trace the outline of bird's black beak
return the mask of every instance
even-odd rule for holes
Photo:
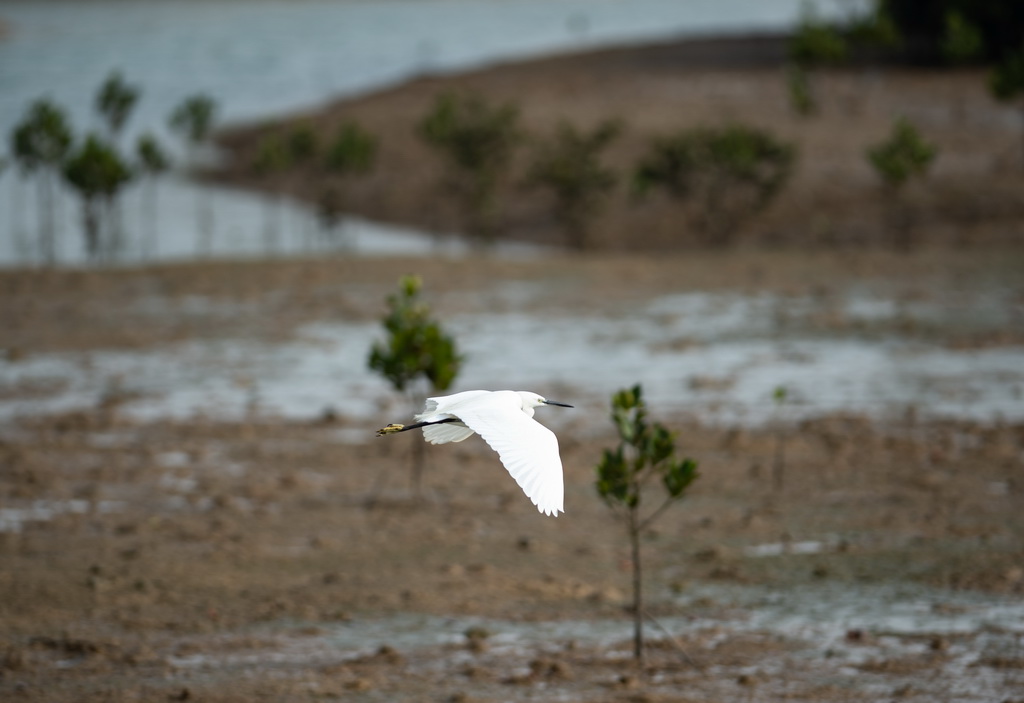
[[[562,407],[573,408],[574,406],[564,403],[547,400],[545,400],[543,404],[558,406]]]

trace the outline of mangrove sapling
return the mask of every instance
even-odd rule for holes
[[[68,158],[64,165],[63,174],[66,181],[78,194],[81,200],[86,251],[90,259],[98,260],[108,255],[109,244],[102,239],[102,228],[101,209],[131,178],[131,172],[114,147],[95,135],[90,135]]]
[[[605,450],[596,470],[596,486],[598,494],[626,525],[631,547],[634,629],[634,656],[637,662],[642,662],[644,655],[643,621],[644,617],[643,576],[640,539],[643,532],[673,503],[682,498],[686,490],[698,476],[696,462],[688,458],[676,459],[675,435],[657,422],[649,423],[641,386],[637,385],[629,389],[623,389],[613,394],[611,418],[621,439],[616,450]],[[664,491],[664,497],[657,507],[642,515],[643,498],[654,490],[651,481],[657,479]]]
[[[38,188],[39,222],[39,247],[40,257],[45,264],[52,265],[57,262],[57,231],[58,181],[61,169],[73,142],[72,131],[63,108],[46,99],[40,99],[31,104],[23,119],[11,131],[11,152],[23,175],[34,177]]]
[[[140,93],[138,88],[125,82],[119,72],[113,71],[100,87],[96,94],[95,105],[97,111],[103,120],[108,131],[108,137],[112,143],[116,143],[138,100]]]
[[[538,143],[527,177],[527,185],[546,189],[553,197],[553,216],[565,233],[567,242],[574,248],[581,250],[588,248],[592,223],[600,213],[606,199],[618,181],[617,173],[601,163],[601,155],[621,133],[622,127],[618,121],[606,120],[589,131],[582,130],[569,123],[562,122],[552,136]]]
[[[635,168],[632,187],[640,197],[658,187],[678,202],[687,205],[690,223],[706,246],[725,247],[731,244],[739,227],[773,200],[791,175],[796,155],[794,147],[757,128],[738,125],[717,128],[695,128],[655,137]]]
[[[1017,101],[1019,111],[1021,119],[1021,135],[1024,139],[1024,44],[1016,50],[1007,54],[995,67],[992,71],[989,85],[992,95],[1000,101],[1009,102]],[[1022,168],[1024,168],[1024,151],[1022,151]]]
[[[446,190],[453,195],[460,208],[467,233],[481,246],[492,245],[500,227],[502,211],[500,198],[501,186],[508,178],[514,154],[524,137],[520,124],[519,109],[512,103],[493,105],[477,94],[444,93],[436,99],[433,107],[418,125],[418,135],[442,156],[447,166]]]
[[[301,169],[316,162],[320,149],[320,144],[315,131],[307,122],[294,126],[288,134],[285,141],[288,157],[288,164],[301,183]],[[314,242],[314,224],[312,218],[308,217],[304,209],[300,209],[295,213],[299,219],[298,230],[305,250],[312,250]]]
[[[148,133],[140,136],[136,144],[137,169],[143,178],[145,192],[143,199],[143,221],[148,223],[147,230],[140,248],[142,258],[150,259],[157,254],[158,240],[158,199],[157,186],[160,175],[167,171],[171,164],[169,156],[154,136]]]
[[[889,137],[866,151],[866,157],[883,182],[888,210],[891,235],[896,248],[906,251],[913,247],[912,230],[913,224],[909,206],[904,200],[905,185],[915,179],[923,179],[937,154],[936,147],[924,139],[913,124],[905,118],[899,118],[894,124]]]
[[[279,135],[270,135],[263,138],[258,145],[256,155],[250,164],[250,171],[258,179],[268,183],[273,183],[278,175],[287,170],[291,162],[289,152]],[[263,199],[264,220],[263,237],[264,254],[274,255],[280,247],[282,208],[283,197],[280,185],[271,185],[272,192]]]
[[[327,149],[323,164],[324,171],[331,177],[329,184],[323,190],[319,199],[319,212],[322,228],[330,244],[335,239],[334,235],[340,223],[342,214],[347,207],[349,198],[348,193],[353,178],[370,173],[375,163],[378,150],[378,139],[355,122],[347,121],[339,126],[334,140]]]
[[[139,98],[139,89],[125,82],[118,71],[111,73],[97,91],[94,104],[97,112],[105,124],[107,130],[109,143],[112,148],[118,148],[121,134]],[[109,232],[105,246],[111,254],[120,251],[123,245],[124,229],[119,193],[105,199],[105,205],[108,210],[106,219]]]
[[[169,125],[173,131],[178,133],[186,143],[187,158],[192,168],[198,167],[200,152],[207,143],[212,132],[216,116],[217,105],[214,99],[206,95],[197,94],[186,98],[172,111],[169,120]],[[204,187],[198,187],[196,204],[197,210],[197,251],[208,255],[213,248],[214,226],[214,215],[207,191]]]
[[[845,60],[848,54],[847,42],[840,31],[834,26],[818,18],[813,5],[805,4],[802,9],[799,23],[789,40],[787,49],[789,61],[787,71],[787,79],[791,104],[796,112],[804,117],[818,112],[819,101],[813,74],[823,67],[838,64]]]
[[[960,12],[954,9],[947,9],[945,14],[944,31],[941,41],[941,53],[946,62],[951,65],[968,65],[980,59],[984,54],[984,38],[978,27],[969,20]]]
[[[387,298],[388,313],[381,320],[387,334],[386,339],[373,345],[368,360],[369,368],[383,376],[398,393],[406,394],[414,408],[422,407],[425,394],[415,392],[417,384],[426,384],[435,393],[447,390],[457,377],[465,357],[458,352],[455,340],[431,316],[429,307],[419,299],[423,281],[418,276],[408,275],[401,278],[397,292]],[[415,442],[412,462],[411,481],[414,495],[418,498],[422,493],[422,475],[425,458],[425,442]]]

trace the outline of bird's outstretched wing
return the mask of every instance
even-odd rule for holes
[[[504,466],[541,513],[554,516],[563,509],[563,473],[555,434],[525,414],[517,397],[511,394],[507,401],[494,397],[494,402],[482,403],[466,403],[450,409],[466,425],[481,436],[498,454]]]
[[[451,420],[459,417],[458,412],[453,412],[453,408],[459,408],[464,404],[491,394],[488,390],[466,391],[449,396],[431,397],[427,399],[424,411],[415,415],[415,420],[420,422],[437,423],[442,420]],[[429,424],[423,428],[423,434],[425,441],[434,444],[442,444],[452,442],[460,442],[473,435],[474,431],[461,422],[446,422],[442,424]]]

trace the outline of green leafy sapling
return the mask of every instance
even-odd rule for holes
[[[320,149],[318,137],[312,126],[306,123],[302,123],[293,127],[287,137],[287,146],[292,164],[301,165],[316,158]]]
[[[866,158],[885,184],[892,222],[891,226],[896,247],[908,250],[911,246],[911,224],[906,203],[902,202],[902,191],[908,182],[925,177],[938,152],[935,146],[924,139],[914,125],[904,117],[895,122],[889,138],[866,150]]]
[[[1007,54],[994,68],[991,73],[989,87],[993,96],[1000,101],[1009,102],[1017,101],[1021,119],[1021,133],[1024,137],[1024,44],[1017,49]],[[1024,159],[1021,166],[1024,167]]]
[[[788,55],[787,82],[792,106],[800,115],[807,116],[817,112],[818,106],[817,94],[812,74],[823,66],[839,64],[846,59],[849,51],[846,39],[835,26],[819,19],[813,5],[805,3],[802,8],[800,20],[788,43],[787,51]]]
[[[64,165],[63,174],[66,181],[79,195],[82,203],[83,225],[87,253],[91,258],[96,259],[106,255],[110,244],[101,239],[101,206],[108,203],[131,178],[132,174],[128,166],[119,155],[116,148],[94,135],[90,135],[69,157]]]
[[[195,159],[195,151],[207,142],[215,122],[217,105],[214,99],[203,94],[197,94],[186,98],[172,111],[169,120],[169,125],[171,129],[180,134],[191,151],[190,156]]]
[[[500,192],[503,181],[507,179],[515,152],[524,136],[519,124],[519,109],[513,104],[492,104],[478,94],[445,93],[437,98],[432,108],[418,124],[418,135],[430,146],[442,155],[448,165],[448,185],[460,205],[468,233],[483,245],[493,244],[501,219]]]
[[[140,136],[136,144],[136,157],[138,171],[144,176],[145,190],[144,205],[145,212],[144,221],[148,222],[149,230],[142,245],[143,255],[148,258],[156,254],[158,240],[157,225],[159,221],[157,209],[158,205],[157,190],[158,177],[169,169],[171,165],[171,160],[167,152],[152,134],[147,133]]]
[[[267,182],[273,181],[277,176],[287,170],[291,163],[290,153],[283,140],[279,135],[269,135],[262,138],[257,146],[256,153],[249,165],[250,172],[259,180]],[[267,254],[276,253],[280,236],[282,213],[282,200],[281,185],[271,186],[272,193],[263,199],[264,220],[263,235],[264,250]]]
[[[899,118],[895,123],[889,137],[882,142],[868,149],[867,154],[868,160],[885,183],[892,188],[901,188],[912,179],[922,177],[926,174],[937,154],[937,149],[923,138],[915,126],[905,118]]]
[[[49,264],[55,263],[57,257],[56,234],[56,217],[58,192],[57,184],[63,163],[73,144],[73,134],[65,112],[61,107],[46,99],[39,99],[31,104],[21,122],[15,125],[11,133],[11,152],[23,175],[35,177],[38,188],[40,249],[43,261]]]
[[[202,149],[208,142],[216,120],[217,104],[214,99],[204,94],[197,94],[185,98],[171,113],[168,124],[174,132],[178,133],[185,142],[189,161],[195,167]],[[207,254],[212,249],[214,232],[213,211],[204,188],[198,188],[196,201],[198,249]]]
[[[984,54],[984,39],[979,29],[960,13],[952,9],[946,11],[944,33],[941,40],[941,51],[944,59],[951,65],[958,65],[967,64],[980,59]]]
[[[94,104],[95,109],[105,124],[110,147],[118,149],[120,136],[139,98],[140,92],[138,88],[125,82],[120,73],[114,70],[96,92]],[[105,199],[107,225],[109,236],[106,244],[111,253],[121,250],[124,236],[123,216],[119,191]]]
[[[329,240],[333,240],[341,215],[348,207],[350,181],[356,177],[369,173],[375,164],[378,148],[378,138],[355,121],[346,121],[339,126],[334,139],[328,146],[324,156],[323,167],[327,174],[334,177],[322,188],[318,201],[318,214],[323,231]]]
[[[581,250],[587,248],[592,221],[599,215],[605,200],[618,181],[617,173],[601,163],[601,155],[621,133],[621,124],[614,120],[607,120],[588,131],[581,130],[569,123],[561,123],[552,137],[538,144],[527,178],[527,184],[547,190],[553,197],[553,207],[555,218],[564,231],[571,246]]]
[[[372,345],[368,361],[369,367],[384,377],[397,392],[407,394],[415,405],[420,400],[414,388],[418,381],[424,381],[433,393],[448,390],[460,371],[464,358],[458,351],[455,340],[432,318],[429,307],[419,299],[423,281],[419,276],[407,275],[400,279],[397,293],[387,297],[388,312],[381,320],[387,334],[385,339]],[[414,490],[419,495],[423,461],[423,443],[415,443],[412,474]]]
[[[611,418],[621,440],[614,450],[605,449],[596,470],[596,489],[602,499],[626,524],[631,546],[633,577],[634,653],[637,662],[642,661],[644,654],[643,621],[644,613],[640,536],[665,509],[684,496],[686,490],[698,476],[696,462],[689,458],[677,459],[674,434],[657,422],[649,422],[641,385],[613,394]],[[655,508],[647,510],[646,500],[655,489],[651,480],[656,480],[661,486],[662,499]]]
[[[690,223],[707,245],[721,247],[729,245],[741,224],[768,205],[780,191],[791,174],[796,155],[794,147],[759,129],[742,125],[732,125],[718,128],[694,128],[656,137],[638,163],[634,175],[634,191],[641,196],[658,187],[678,202],[689,205]]]
[[[140,92],[138,88],[125,82],[120,73],[116,71],[111,73],[99,89],[96,95],[95,104],[96,109],[105,122],[108,131],[108,135],[112,142],[116,143],[139,98]]]
[[[358,175],[368,173],[375,163],[379,144],[377,137],[368,131],[358,123],[353,121],[345,121],[338,127],[335,137],[326,150],[324,167],[331,173],[340,176]]]

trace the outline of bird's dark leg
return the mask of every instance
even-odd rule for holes
[[[453,417],[435,421],[427,421],[415,423],[410,425],[391,424],[376,431],[376,436],[384,436],[390,434],[416,429],[430,425],[450,423],[459,421],[459,419]]]

